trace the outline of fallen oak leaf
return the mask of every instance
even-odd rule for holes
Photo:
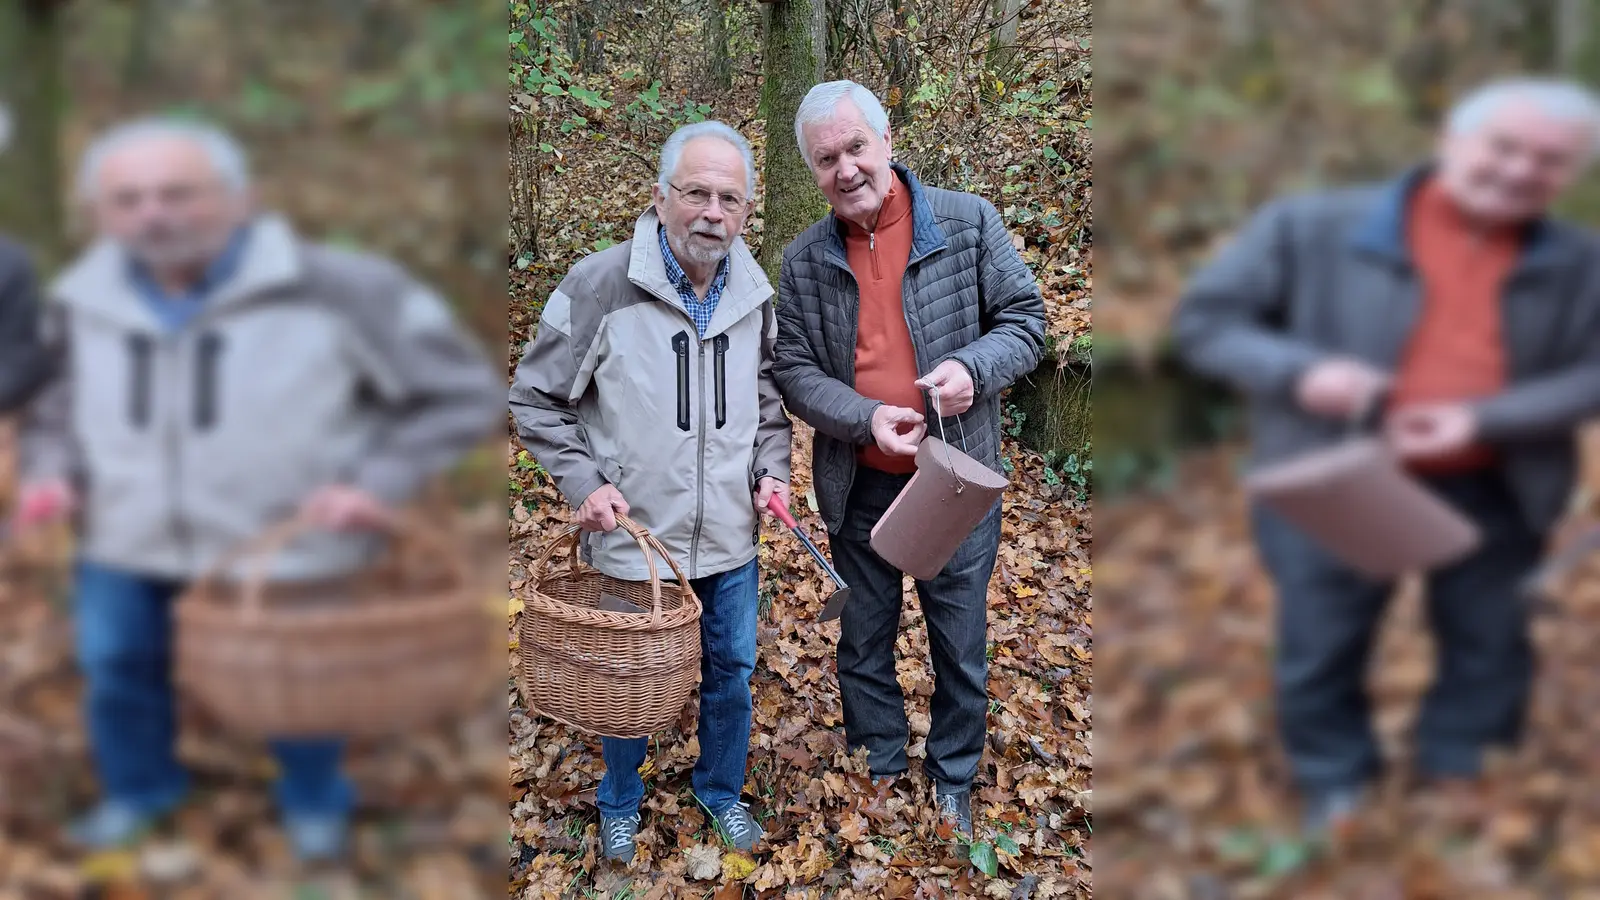
[[[687,876],[692,879],[705,881],[716,880],[722,875],[722,854],[720,849],[712,845],[698,844],[684,851],[687,867]]]

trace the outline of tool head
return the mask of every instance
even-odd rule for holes
[[[850,587],[843,587],[831,594],[826,602],[818,620],[823,622],[835,620],[841,615],[845,604],[849,598],[851,591]]]

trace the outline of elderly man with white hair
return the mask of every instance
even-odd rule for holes
[[[70,514],[78,531],[75,589],[77,652],[86,683],[85,714],[103,801],[71,830],[76,841],[93,849],[128,842],[181,803],[190,783],[175,754],[176,708],[170,681],[172,602],[182,588],[233,548],[297,512],[326,530],[276,553],[264,575],[283,582],[339,576],[364,566],[375,537],[368,530],[492,432],[500,418],[501,382],[483,349],[460,330],[442,298],[387,260],[306,241],[283,217],[254,209],[244,154],[226,132],[202,123],[160,117],[129,122],[100,136],[84,155],[78,186],[99,238],[50,285],[42,326],[55,371],[23,421],[19,518],[23,526]],[[341,741],[328,739],[276,741],[277,798],[292,849],[307,861],[337,856],[343,848],[354,793],[341,772]]]
[[[1415,766],[1432,783],[1470,794],[1488,748],[1513,744],[1522,732],[1534,666],[1527,608],[1516,588],[1535,566],[1575,484],[1575,428],[1600,411],[1600,253],[1593,233],[1549,217],[1548,208],[1600,151],[1600,106],[1587,88],[1567,81],[1517,77],[1488,83],[1462,99],[1450,113],[1430,159],[1383,183],[1314,191],[1271,201],[1191,280],[1174,318],[1174,345],[1197,371],[1231,383],[1250,399],[1255,461],[1272,462],[1343,439],[1354,424],[1378,427],[1415,474],[1482,529],[1481,549],[1459,562],[1426,573],[1427,616],[1438,647],[1437,673],[1417,721]],[[1280,596],[1275,661],[1279,726],[1294,777],[1306,794],[1305,825],[1310,835],[1336,834],[1354,822],[1367,786],[1383,769],[1364,681],[1373,637],[1394,585],[1365,577],[1335,560],[1301,531],[1263,508],[1253,520],[1258,550]]]
[[[759,517],[775,493],[788,503],[791,427],[771,375],[775,322],[771,287],[741,237],[754,201],[755,175],[749,144],[735,130],[719,122],[701,122],[678,129],[664,144],[651,206],[637,219],[631,239],[578,261],[551,295],[515,375],[509,401],[522,442],[554,479],[588,534],[589,561],[601,572],[629,581],[647,578],[646,560],[630,537],[617,529],[616,514],[627,515],[652,533],[682,568],[704,606],[697,759],[692,776],[693,792],[733,847],[749,851],[763,831],[742,799],[752,718],[751,678],[756,658]],[[632,861],[645,789],[639,774],[649,740],[604,738],[602,744],[606,773],[598,791],[601,848],[607,859]]]
[[[870,547],[870,532],[915,471],[914,455],[935,410],[943,417],[935,434],[999,472],[1001,391],[1037,368],[1044,343],[1044,307],[1038,286],[989,200],[925,185],[907,168],[894,162],[887,114],[871,91],[852,81],[816,85],[802,101],[794,125],[799,149],[833,211],[789,243],[782,256],[776,377],[787,407],[815,428],[813,479],[835,564],[854,592],[842,612],[837,662],[847,744],[867,748],[869,769],[881,784],[907,771],[908,720],[894,662],[905,576]],[[939,816],[958,833],[971,834],[970,792],[983,751],[988,706],[986,654],[987,591],[1002,534],[998,501],[938,576],[916,584],[928,630],[935,679],[924,771],[934,785]]]

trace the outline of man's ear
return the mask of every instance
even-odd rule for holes
[[[893,160],[894,154],[891,136],[891,131],[887,125],[882,135],[882,139],[885,144],[888,157]]]
[[[666,194],[659,183],[654,183],[651,190],[652,203],[659,219],[664,221],[666,217],[664,207],[666,200]]]

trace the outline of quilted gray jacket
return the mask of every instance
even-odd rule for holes
[[[1039,365],[1044,345],[1044,305],[1035,279],[1016,251],[995,207],[979,196],[924,186],[904,165],[893,166],[910,190],[914,238],[903,284],[904,309],[919,371],[925,375],[949,358],[961,362],[972,375],[976,398],[968,412],[943,419],[944,432],[952,444],[999,472],[1000,468],[1000,393]],[[871,443],[870,420],[879,403],[853,390],[860,290],[848,264],[839,220],[831,213],[802,232],[784,251],[780,272],[777,339],[773,372],[787,408],[814,428],[813,478],[820,511],[831,534],[842,528],[846,501],[856,473],[856,450]],[[930,433],[938,435],[938,424],[929,420]]]
[[[43,383],[50,370],[49,360],[45,353],[39,330],[39,288],[33,266],[21,245],[0,236],[0,415],[12,412],[28,401]]]

